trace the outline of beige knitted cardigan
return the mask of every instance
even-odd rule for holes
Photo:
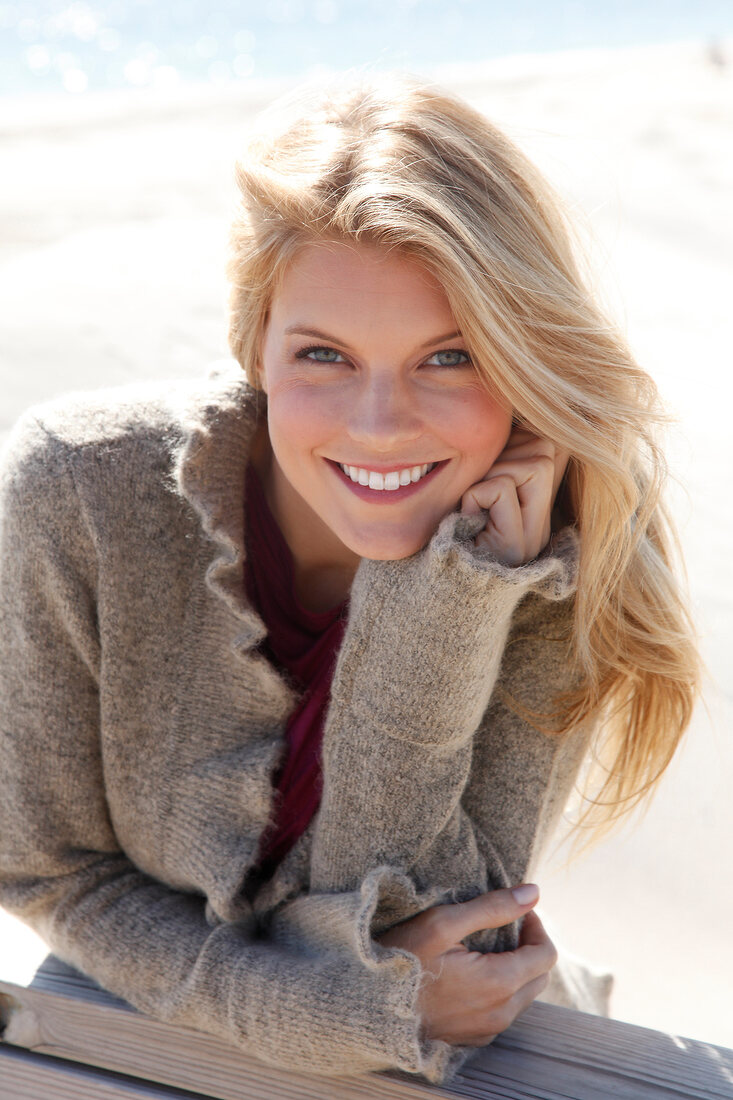
[[[334,677],[323,747],[324,797],[317,818],[269,882],[256,893],[244,885],[272,807],[272,778],[294,692],[256,650],[265,628],[244,598],[243,475],[261,400],[230,365],[200,383],[149,386],[85,395],[30,410],[11,437],[2,466],[0,581],[0,903],[36,928],[58,955],[146,1013],[218,1034],[267,1061],[331,1074],[395,1067],[441,1081],[463,1060],[466,1051],[420,1037],[415,1006],[422,971],[415,956],[375,944],[374,934],[429,905],[523,880],[560,813],[584,753],[584,736],[561,739],[539,735],[506,704],[505,691],[531,707],[545,707],[568,676],[566,644],[576,564],[576,536],[567,530],[539,560],[519,568],[505,568],[472,546],[477,520],[448,516],[426,549],[402,562],[362,562],[352,588],[348,625]],[[516,929],[476,937],[482,950],[512,947]]]

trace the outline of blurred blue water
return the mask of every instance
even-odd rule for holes
[[[0,95],[58,92],[79,93],[88,89],[159,86],[196,81],[220,83],[266,77],[306,76],[321,67],[336,69],[365,64],[423,70],[444,62],[471,62],[512,53],[591,47],[635,45],[691,38],[710,40],[733,33],[733,3],[729,0],[513,0],[261,0],[174,0],[21,0],[0,2]]]

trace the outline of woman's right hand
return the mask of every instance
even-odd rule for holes
[[[463,903],[436,906],[390,929],[378,938],[381,945],[406,949],[418,957],[427,976],[422,985],[418,1002],[424,1036],[457,1045],[482,1046],[506,1029],[546,986],[549,972],[557,959],[557,953],[537,915],[531,912],[539,897],[538,887],[526,885],[521,887],[493,891]],[[460,942],[465,937],[480,930],[498,928],[524,916],[519,948],[514,951],[484,954],[470,950]]]

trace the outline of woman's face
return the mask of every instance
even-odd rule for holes
[[[291,263],[273,299],[264,336],[259,378],[268,396],[268,425],[272,456],[265,476],[269,502],[297,561],[348,566],[361,558],[402,559],[426,545],[442,518],[456,509],[464,491],[484,477],[508,441],[512,410],[491,397],[481,385],[440,284],[425,269],[404,254],[369,245],[325,241],[306,245]]]

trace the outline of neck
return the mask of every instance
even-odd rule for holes
[[[262,424],[258,430],[251,454],[251,460],[260,479],[268,505],[292,554],[296,595],[304,608],[317,613],[336,606],[348,597],[354,577],[361,559],[344,545],[283,477],[275,475],[275,466],[266,426]]]
[[[296,566],[294,582],[296,594],[301,605],[310,611],[317,613],[328,611],[342,603],[349,595],[356,570],[348,568],[342,570],[335,566],[329,567],[300,568]]]

